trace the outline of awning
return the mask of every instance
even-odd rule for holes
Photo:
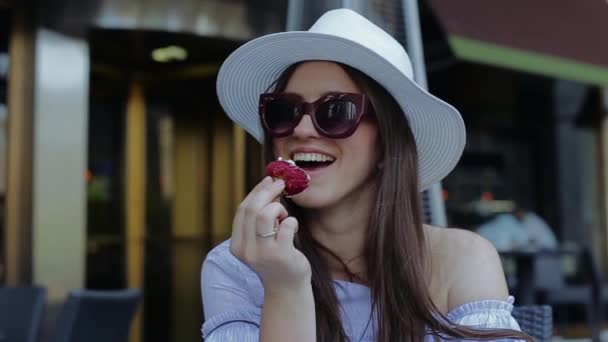
[[[608,85],[608,0],[428,0],[446,33],[451,47],[457,56],[463,59],[561,78],[603,85]]]

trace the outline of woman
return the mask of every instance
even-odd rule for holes
[[[508,294],[497,252],[486,240],[466,231],[422,225],[420,191],[443,178],[456,165],[464,147],[465,130],[458,111],[427,93],[413,83],[409,58],[398,42],[385,32],[353,11],[341,9],[325,13],[309,31],[272,34],[249,42],[233,53],[224,63],[218,76],[218,98],[229,116],[260,141],[265,142],[268,162],[279,157],[293,160],[310,175],[310,185],[304,192],[289,198],[282,196],[284,181],[265,178],[244,198],[234,218],[232,238],[210,251],[202,267],[202,289],[205,318],[203,337],[208,341],[327,341],[419,341],[425,339],[527,339],[510,314],[513,299]]]

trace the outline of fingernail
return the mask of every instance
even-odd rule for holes
[[[273,183],[273,187],[274,186],[278,188],[283,187],[285,185],[284,180],[280,179],[278,179]]]

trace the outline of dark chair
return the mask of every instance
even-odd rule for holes
[[[43,317],[46,294],[45,288],[35,287],[0,287],[0,335],[2,335],[2,341],[16,341],[33,342],[37,341]]]
[[[546,304],[553,306],[559,305],[574,304],[584,305],[587,313],[587,319],[591,335],[593,341],[599,342],[602,319],[602,282],[599,271],[588,248],[583,247],[576,253],[570,255],[575,257],[580,270],[583,270],[585,277],[585,282],[580,284],[568,284],[565,279],[561,266],[561,255],[548,253],[548,254],[537,257],[535,267],[535,273],[536,281],[540,302]]]
[[[545,305],[531,305],[527,306],[517,306],[513,308],[512,315],[520,326],[522,331],[533,337],[535,341],[543,342],[544,341],[552,341],[553,328],[552,307]]]
[[[56,330],[51,341],[56,342],[79,342],[83,341],[92,342],[127,342],[130,327],[141,295],[140,290],[129,289],[127,290],[105,291],[79,290],[70,292],[56,326]]]

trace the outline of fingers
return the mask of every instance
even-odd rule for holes
[[[233,220],[232,226],[231,245],[232,246],[236,248],[238,248],[242,242],[243,238],[243,234],[244,232],[242,221],[243,223],[243,218],[244,214],[239,210],[238,209]]]
[[[296,218],[292,217],[287,217],[280,223],[279,230],[277,234],[277,242],[282,246],[288,246],[293,247],[294,236],[298,230],[299,224]]]
[[[256,218],[256,233],[260,235],[267,234],[271,232],[276,229],[279,229],[279,225],[278,223],[288,216],[288,212],[282,204],[273,202],[263,208],[259,213]],[[274,239],[268,238],[261,238],[261,243],[270,241]]]
[[[252,207],[256,209],[260,209],[277,198],[283,191],[285,187],[284,180],[278,179],[271,183],[264,186],[259,189],[247,202],[247,206]]]
[[[267,176],[261,180],[249,193],[243,200],[243,202],[245,202],[255,194],[262,188],[272,183],[273,181],[272,177],[268,176]]]
[[[231,250],[235,255],[247,258],[246,256],[255,255],[258,246],[267,246],[271,242],[276,242],[276,236],[271,236],[264,238],[260,238],[257,234],[262,235],[267,234],[280,227],[280,222],[288,216],[288,213],[284,206],[277,200],[284,189],[285,185],[284,181],[279,179],[275,181],[270,177],[266,177],[257,185],[253,189],[241,203],[234,218],[231,246]]]
[[[244,212],[243,226],[244,232],[242,233],[244,241],[249,241],[256,238],[255,236],[256,228],[256,222],[260,211],[282,192],[285,186],[283,180],[277,180],[260,188],[255,194],[245,202],[242,203]]]
[[[246,233],[247,227],[255,228],[248,224],[247,218],[252,212],[256,212],[256,208],[252,208],[252,199],[260,190],[273,184],[273,181],[271,177],[265,177],[261,182],[256,185],[253,189],[245,198],[241,203],[236,213],[233,221],[232,238],[232,243],[238,246],[246,239]]]

